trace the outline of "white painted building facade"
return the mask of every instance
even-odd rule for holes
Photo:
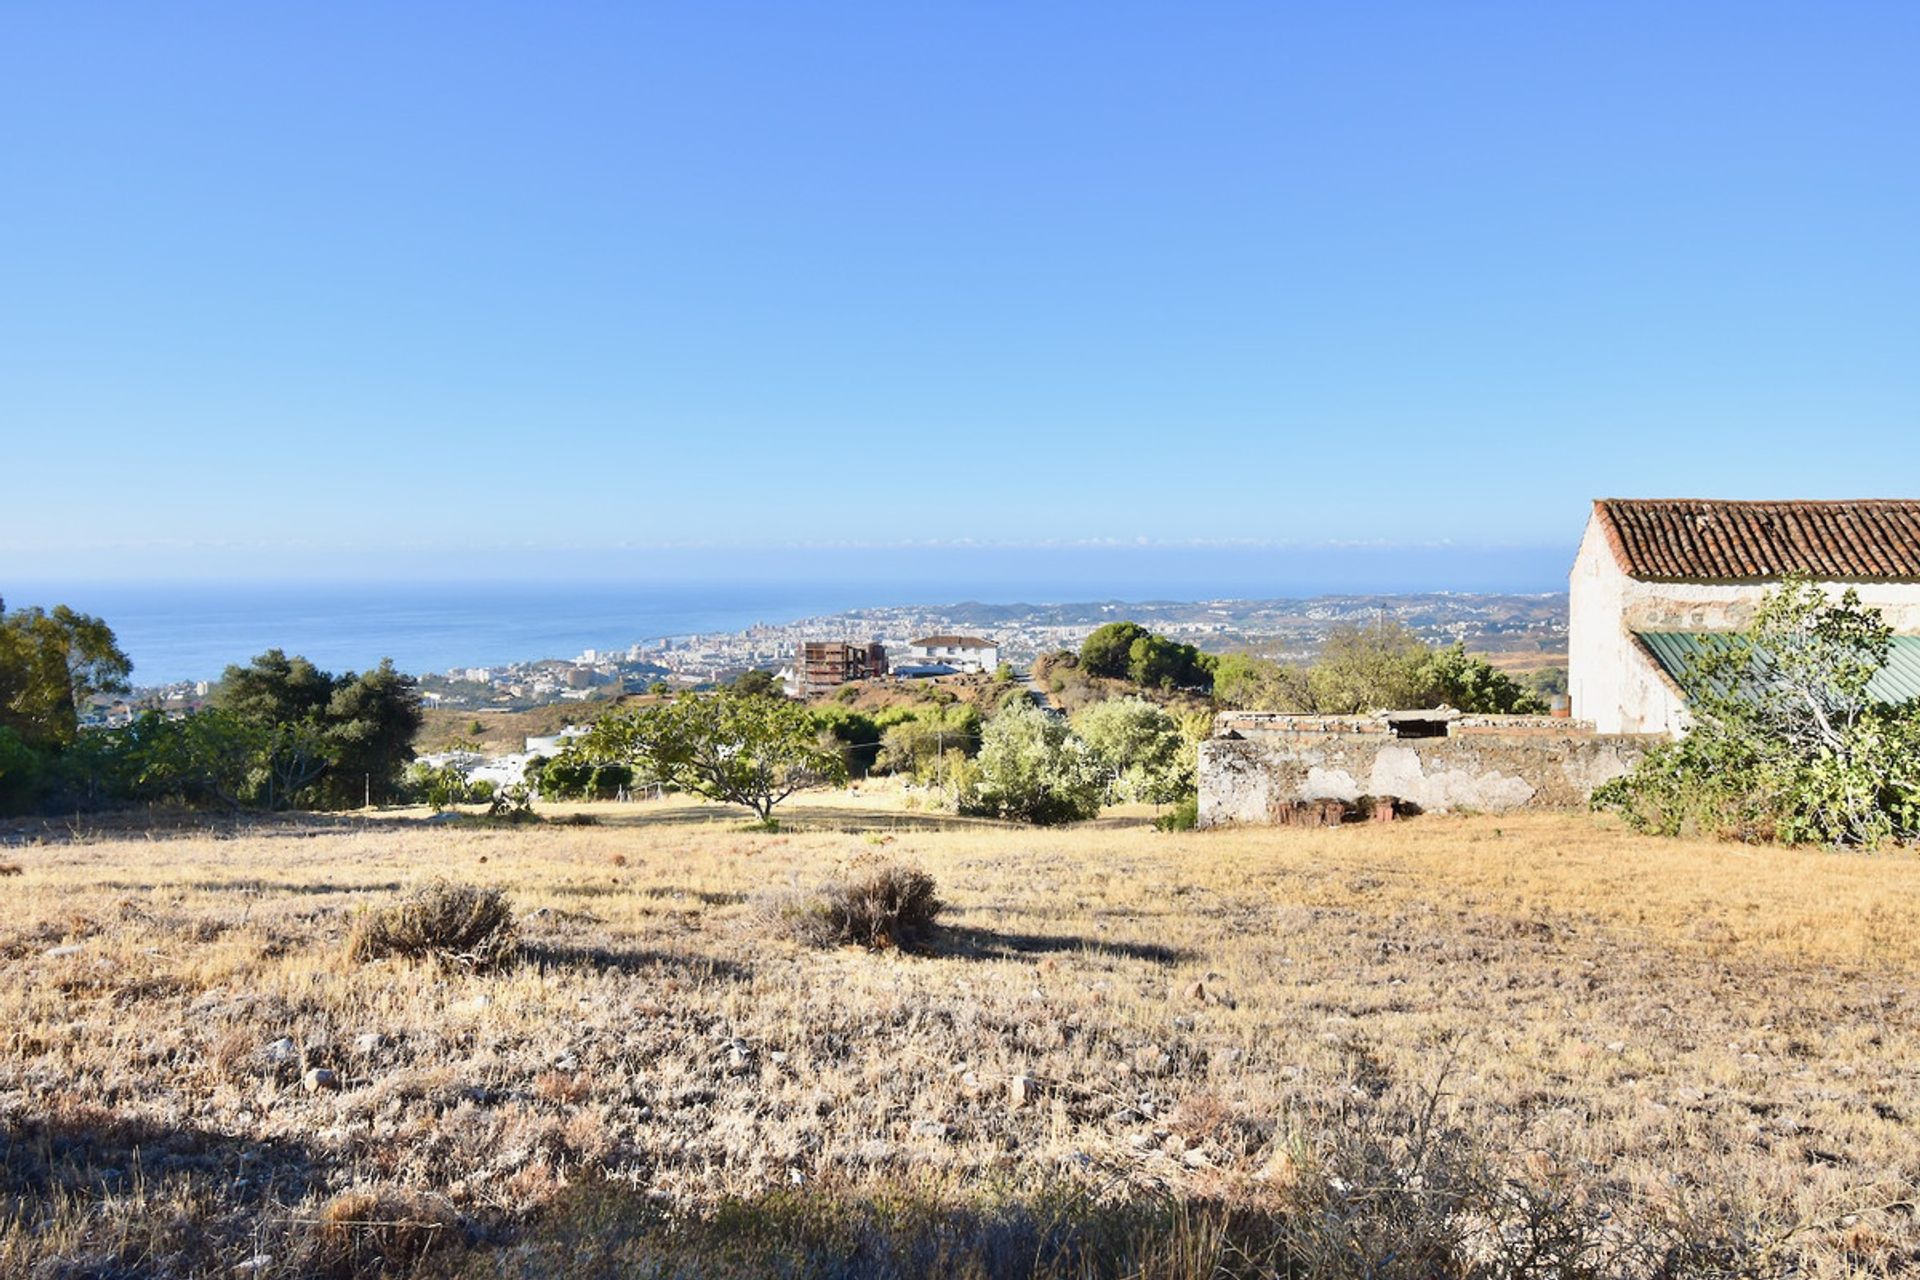
[[[1850,587],[1900,634],[1920,634],[1920,502],[1888,501],[1753,503],[1681,500],[1600,500],[1595,503],[1569,578],[1569,689],[1572,715],[1602,733],[1650,733],[1676,736],[1685,729],[1684,697],[1639,635],[1654,632],[1731,632],[1746,626],[1761,598],[1794,572],[1808,575],[1835,597]]]
[[[952,635],[936,635],[912,641],[908,649],[913,662],[927,664],[943,664],[957,671],[990,672],[999,666],[999,648],[993,642],[979,637]]]

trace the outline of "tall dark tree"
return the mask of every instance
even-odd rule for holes
[[[398,672],[388,658],[373,670],[341,678],[326,707],[325,732],[332,748],[333,760],[327,790],[331,804],[357,804],[369,791],[375,799],[386,800],[397,795],[401,773],[413,754],[413,742],[423,722],[422,703],[415,678]]]
[[[335,692],[336,680],[300,655],[290,657],[277,647],[258,655],[248,666],[229,665],[211,699],[213,705],[255,726],[270,727],[315,720],[325,711]]]
[[[1080,666],[1093,675],[1122,679],[1128,678],[1133,646],[1137,641],[1150,637],[1150,631],[1131,620],[1104,624],[1091,633],[1081,645]]]

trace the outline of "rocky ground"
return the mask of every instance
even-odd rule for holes
[[[0,1274],[344,1274],[536,1264],[554,1212],[588,1187],[612,1187],[677,1222],[776,1194],[855,1196],[911,1184],[932,1201],[1083,1193],[1093,1202],[1198,1203],[1352,1224],[1329,1248],[1362,1247],[1363,1220],[1431,1211],[1460,1253],[1508,1259],[1529,1215],[1583,1223],[1594,1259],[1649,1275],[1693,1252],[1720,1265],[1830,1274],[1920,1266],[1913,1205],[1920,1180],[1920,862],[1883,858],[1644,840],[1586,815],[1436,818],[1338,830],[1159,833],[1133,823],[1045,833],[892,811],[881,798],[794,805],[789,834],[743,833],[734,814],[687,802],[598,808],[598,825],[495,829],[401,814],[321,826],[12,831],[0,893]],[[805,948],[768,929],[760,903],[876,857],[926,867],[951,905],[937,936],[918,952]],[[518,960],[497,972],[345,954],[356,914],[436,878],[503,888],[519,916]],[[1476,1188],[1435,1208],[1436,1182]]]

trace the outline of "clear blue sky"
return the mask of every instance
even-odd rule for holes
[[[415,571],[474,561],[641,572],[661,543],[718,546],[720,558],[793,543],[1382,543],[1570,549],[1593,495],[1913,496],[1920,473],[1920,5],[877,4],[494,5],[16,5],[0,22],[0,578]]]

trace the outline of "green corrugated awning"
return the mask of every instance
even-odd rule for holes
[[[1883,703],[1902,703],[1920,696],[1920,636],[1894,636],[1887,662],[1868,686],[1869,695]],[[1730,638],[1723,633],[1646,631],[1634,633],[1672,679],[1682,682],[1690,662],[1695,656],[1727,644]]]

